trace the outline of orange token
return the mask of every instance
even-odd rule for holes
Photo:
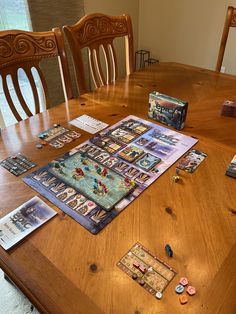
[[[188,302],[188,298],[186,294],[184,294],[180,296],[179,299],[180,303],[182,304],[186,304]]]

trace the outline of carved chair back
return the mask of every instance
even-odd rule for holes
[[[236,27],[236,8],[229,6],[227,9],[227,10],[224,27],[221,40],[218,56],[216,66],[216,71],[220,72],[223,60],[225,49],[229,32],[230,27]]]
[[[84,15],[76,24],[69,26],[64,26],[63,28],[68,40],[72,54],[76,73],[77,83],[80,94],[86,93],[89,89],[86,84],[85,72],[81,50],[86,47],[88,48],[89,67],[91,75],[95,88],[112,83],[117,79],[118,73],[117,55],[114,46],[114,39],[118,37],[125,37],[126,75],[127,75],[133,72],[134,66],[133,35],[131,19],[129,15],[114,16],[110,16],[98,13]],[[103,67],[101,59],[105,61]]]
[[[72,89],[68,65],[66,57],[64,42],[60,28],[55,28],[51,31],[43,32],[32,32],[20,30],[10,30],[0,31],[0,74],[2,81],[3,92],[10,108],[17,121],[21,121],[22,117],[20,113],[23,110],[28,117],[29,117],[40,112],[40,105],[39,96],[34,76],[31,69],[36,68],[44,94],[45,106],[47,109],[49,105],[49,99],[47,86],[45,78],[40,67],[40,61],[44,58],[58,57],[58,60],[61,74],[64,93],[66,99],[72,98]],[[34,113],[30,110],[29,105],[23,95],[19,81],[19,72],[20,68],[24,71],[30,85],[34,102]],[[10,91],[13,87],[8,85],[7,77],[10,76],[15,93],[22,108],[16,107],[16,102]]]

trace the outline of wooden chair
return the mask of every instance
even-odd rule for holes
[[[88,48],[89,68],[95,88],[112,83],[117,79],[118,73],[118,69],[117,58],[113,42],[116,37],[125,37],[126,73],[128,75],[134,71],[133,31],[132,30],[132,25],[130,16],[125,14],[120,16],[110,16],[98,13],[85,15],[77,23],[71,26],[64,26],[63,28],[68,40],[72,53],[77,80],[77,84],[81,95],[82,94],[90,90],[86,85],[85,71],[83,63],[81,50],[86,47]],[[102,64],[101,59],[103,59],[105,64]]]
[[[217,62],[216,67],[216,71],[220,72],[223,60],[226,44],[230,27],[236,27],[236,8],[229,6],[227,10],[224,27],[220,45],[220,47]]]
[[[39,96],[34,77],[32,74],[32,68],[36,69],[38,73],[44,93],[45,107],[48,108],[49,104],[49,99],[47,86],[45,78],[40,67],[40,61],[44,58],[58,57],[58,60],[61,74],[64,93],[66,99],[72,98],[72,89],[68,66],[62,34],[59,28],[55,28],[51,31],[43,32],[32,32],[20,30],[8,30],[0,31],[0,74],[2,81],[3,92],[11,110],[17,121],[21,121],[22,119],[19,108],[16,105],[15,98],[11,95],[7,81],[7,76],[11,76],[13,88],[21,106],[26,115],[29,117],[33,115],[26,100],[23,96],[18,77],[19,69],[23,69],[28,79],[32,92],[34,103],[35,114],[39,113],[40,109]]]

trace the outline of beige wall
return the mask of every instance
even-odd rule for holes
[[[173,61],[202,67],[211,69],[215,68],[220,41],[224,23],[227,6],[231,5],[236,7],[236,1],[224,0],[139,0],[139,49],[146,49],[151,51],[151,55],[161,61]],[[231,30],[223,64],[226,68],[226,72],[236,74],[236,59],[233,54],[236,54],[236,29]]]
[[[121,0],[117,1],[113,0],[84,0],[84,6],[85,14],[90,13],[102,13],[110,15],[120,15],[124,13],[131,15],[134,37],[134,48],[136,52],[138,45],[138,35],[139,13],[139,0]],[[123,77],[125,75],[124,48],[124,42],[119,40],[114,44],[116,44],[118,53],[118,59],[119,67],[118,71],[119,77]]]
[[[84,0],[84,9],[86,14],[89,13],[102,13],[112,15],[119,15],[125,13],[130,15],[132,20],[134,36],[134,40],[135,48],[137,47],[138,43],[138,34],[139,12],[139,0]]]

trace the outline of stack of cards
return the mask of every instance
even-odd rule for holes
[[[185,172],[193,173],[200,164],[207,156],[208,155],[198,150],[192,149],[194,150],[189,151],[180,161],[176,167],[179,169],[187,171]]]
[[[82,115],[71,121],[69,122],[73,125],[79,128],[92,134],[94,134],[102,130],[108,126],[109,125],[92,117],[87,115]]]

